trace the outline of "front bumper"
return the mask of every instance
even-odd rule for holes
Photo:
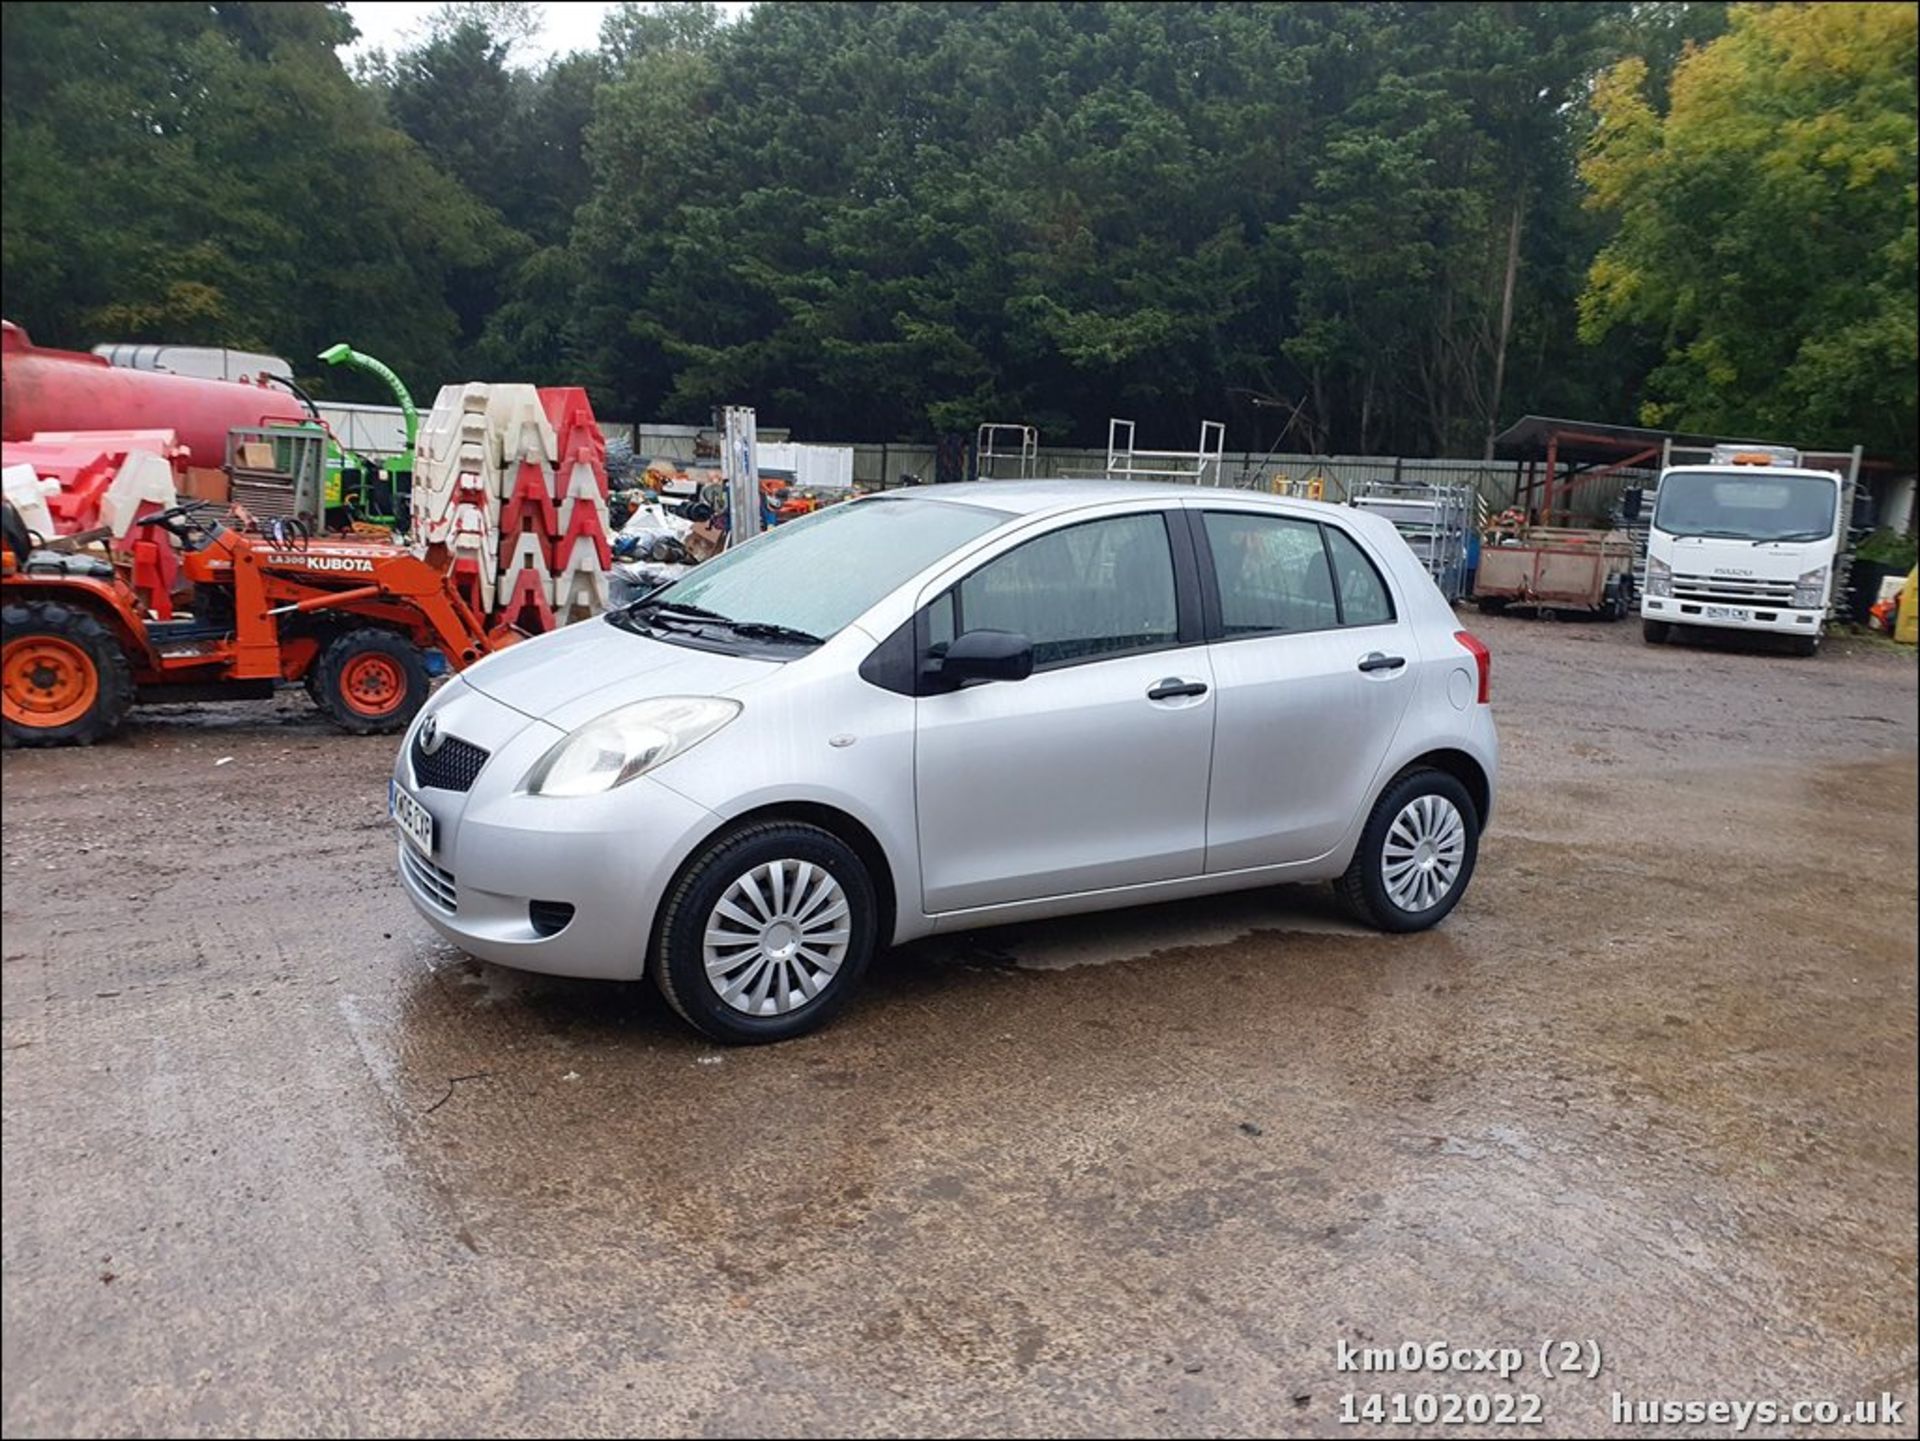
[[[1796,609],[1788,607],[1766,607],[1643,596],[1641,602],[1642,618],[1672,623],[1732,629],[1805,635],[1819,633],[1825,610]],[[1706,615],[1709,609],[1730,614]]]
[[[652,925],[666,885],[686,854],[718,821],[711,813],[645,775],[600,796],[572,798],[530,796],[516,791],[520,779],[563,733],[455,682],[430,705],[440,730],[491,752],[470,790],[463,792],[421,785],[411,764],[411,733],[396,760],[392,778],[434,817],[434,852],[429,861],[405,837],[398,838],[400,882],[419,913],[448,941],[479,958],[519,969],[566,976],[630,980],[642,975]],[[556,933],[541,935],[529,907],[536,901],[572,906],[572,917]]]

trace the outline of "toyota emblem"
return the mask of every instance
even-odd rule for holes
[[[437,718],[430,715],[423,722],[419,737],[419,744],[421,752],[426,755],[435,754],[444,742],[438,730]]]

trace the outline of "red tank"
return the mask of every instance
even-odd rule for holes
[[[301,421],[308,415],[302,402],[285,389],[258,382],[217,380],[116,367],[96,355],[36,347],[23,329],[10,322],[0,321],[0,438],[10,441],[30,439],[35,432],[142,429],[174,430],[194,466],[223,466],[229,430],[270,421]]]

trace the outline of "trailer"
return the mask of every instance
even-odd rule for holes
[[[1483,540],[1473,594],[1482,611],[1494,612],[1514,604],[1549,610],[1594,613],[1615,621],[1626,617],[1634,609],[1634,544],[1624,532],[1520,525],[1495,527]]]

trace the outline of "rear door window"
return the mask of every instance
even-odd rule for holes
[[[1332,628],[1340,621],[1327,551],[1317,523],[1285,516],[1205,511],[1204,524],[1218,582],[1222,630],[1226,637]]]

